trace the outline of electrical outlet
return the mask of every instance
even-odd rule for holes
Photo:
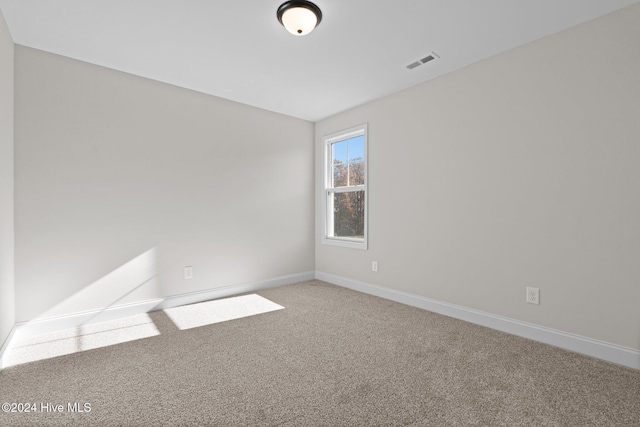
[[[372,261],[372,270],[373,272],[377,272],[378,270],[378,262],[376,261]]]
[[[193,266],[185,266],[184,269],[184,279],[192,279],[193,277]]]
[[[526,302],[531,304],[535,304],[539,305],[540,304],[539,299],[540,295],[540,291],[539,288],[527,287],[526,290]]]

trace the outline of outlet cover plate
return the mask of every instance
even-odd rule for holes
[[[526,301],[527,303],[539,305],[540,303],[540,289],[538,288],[530,287],[526,287]]]

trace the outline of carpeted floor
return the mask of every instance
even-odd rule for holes
[[[161,334],[148,338],[7,368],[0,373],[0,402],[36,403],[36,413],[0,413],[0,426],[391,426],[396,425],[411,426],[640,426],[640,372],[464,322],[320,282],[314,281],[257,292],[285,309],[225,322],[180,331],[162,310],[149,314]],[[69,413],[67,403],[90,404],[90,412]],[[45,404],[64,405],[63,413],[41,412]]]

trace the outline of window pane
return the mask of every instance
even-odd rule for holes
[[[346,237],[364,239],[365,191],[356,191],[358,192],[337,193],[333,193],[334,222],[334,237]]]
[[[334,187],[343,187],[348,185],[348,173],[347,169],[348,165],[348,140],[347,140],[332,144],[332,149],[333,184]]]
[[[349,186],[362,185],[365,183],[364,176],[364,136],[359,136],[348,140],[349,166],[348,170],[349,176]]]

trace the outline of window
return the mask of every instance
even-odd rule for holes
[[[325,159],[325,222],[323,243],[355,248],[367,249],[367,124],[324,137]]]

